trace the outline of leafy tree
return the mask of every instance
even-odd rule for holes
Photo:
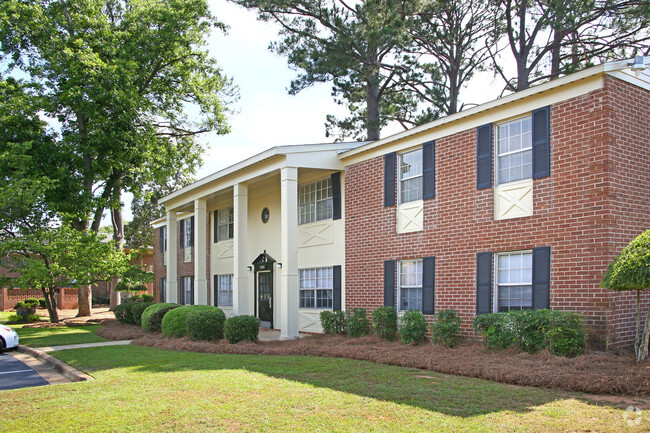
[[[138,195],[142,185],[164,182],[176,172],[193,172],[200,162],[201,145],[194,138],[204,132],[226,133],[228,129],[226,118],[228,101],[237,96],[235,90],[204,48],[208,36],[213,28],[224,28],[209,11],[207,0],[164,0],[155,2],[138,0],[6,0],[0,3],[0,43],[3,63],[10,70],[22,72],[27,76],[30,86],[40,93],[44,113],[56,119],[60,125],[60,134],[50,155],[55,155],[58,187],[48,192],[48,201],[52,210],[78,230],[98,230],[105,210],[110,209],[114,241],[123,242],[122,194],[127,191]],[[80,302],[80,314],[90,314],[90,292],[86,289]],[[119,299],[112,296],[113,305]]]
[[[287,57],[290,65],[301,71],[298,77],[290,84],[289,93],[293,95],[318,82],[333,82],[332,93],[337,103],[346,106],[352,115],[348,118],[338,119],[330,115],[327,120],[327,133],[369,140],[379,139],[381,128],[396,117],[405,117],[403,106],[410,106],[409,113],[416,104],[411,95],[399,91],[401,85],[395,78],[399,70],[406,68],[402,63],[404,48],[411,42],[405,27],[411,8],[419,3],[405,0],[368,0],[361,2],[349,2],[342,0],[230,0],[247,8],[257,10],[260,20],[279,22],[281,40],[270,45],[271,50]]]
[[[646,230],[630,242],[614,260],[609,266],[601,282],[601,287],[616,291],[636,291],[637,295],[636,304],[636,317],[635,352],[637,356],[637,361],[644,359],[640,350],[643,343],[641,340],[639,332],[640,318],[640,301],[641,291],[650,289],[650,230]]]
[[[103,242],[101,236],[92,231],[79,231],[63,226],[58,228],[40,227],[16,237],[2,239],[0,246],[0,256],[3,266],[12,273],[0,279],[1,284],[24,289],[31,288],[41,290],[45,299],[51,323],[57,323],[59,319],[56,309],[55,291],[65,287],[79,287],[92,284],[121,274],[128,269],[128,256],[123,253],[114,242]]]
[[[419,55],[408,70],[413,75],[404,81],[412,91],[416,92],[421,98],[445,114],[453,114],[463,109],[463,105],[459,106],[460,91],[476,71],[484,69],[486,61],[490,58],[487,47],[493,45],[500,31],[499,26],[495,29],[494,16],[490,8],[489,0],[433,0],[424,3],[423,7],[416,12],[414,20],[407,26],[416,46],[415,54]],[[434,64],[420,63],[420,58],[433,57]]]
[[[494,69],[505,81],[507,90],[516,91],[524,90],[536,82],[558,77],[562,73],[569,73],[592,64],[599,59],[624,58],[642,48],[644,42],[650,39],[648,28],[650,17],[643,12],[647,2],[643,0],[544,0],[537,1],[524,0],[490,0],[493,5],[493,13],[495,17],[495,30],[504,32],[506,46],[516,64],[516,76],[511,79],[498,56],[499,48],[489,47]]]

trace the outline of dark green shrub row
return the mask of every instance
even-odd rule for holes
[[[187,335],[187,323],[190,313],[194,313],[204,311],[209,311],[219,307],[204,305],[188,305],[177,308],[171,310],[166,313],[163,318],[161,324],[162,335],[166,337],[172,337],[179,338]]]
[[[149,302],[135,301],[129,300],[117,306],[112,310],[119,323],[126,324],[141,325],[141,317],[146,308],[153,304]]]
[[[397,332],[397,310],[393,307],[384,306],[373,310],[372,315],[374,332],[379,336],[390,341],[395,340]]]
[[[223,339],[224,335],[224,327],[226,320],[225,313],[217,307],[213,307],[210,309],[194,310],[189,313],[187,320],[187,334],[191,340],[198,341],[214,341]]]
[[[259,334],[260,319],[251,315],[232,316],[225,321],[224,334],[226,339],[229,343],[234,344],[244,341],[256,342],[258,338]]]
[[[322,311],[320,314],[320,318],[324,333],[329,334],[342,334],[346,333],[347,325],[344,311]]]
[[[399,331],[403,344],[415,343],[417,344],[426,341],[427,327],[427,323],[424,314],[418,310],[409,310],[404,313],[400,319]]]
[[[546,349],[559,356],[574,356],[584,353],[586,346],[587,334],[582,316],[575,313],[542,309],[544,310],[531,310],[513,311],[506,313],[483,314],[474,318],[473,325],[474,330],[484,336],[484,342],[487,347],[493,349],[503,349],[511,347],[517,347],[527,352],[532,353]]]
[[[431,340],[433,344],[437,344],[452,348],[457,346],[459,342],[461,329],[460,326],[462,320],[456,311],[452,309],[444,309],[435,314],[435,320],[431,327]]]
[[[369,320],[366,313],[366,309],[362,308],[354,308],[351,310],[347,311],[347,332],[350,337],[359,337],[367,335],[370,331],[370,325]]]
[[[168,311],[180,307],[180,304],[170,303],[156,303],[149,306],[143,313],[141,317],[141,325],[144,332],[153,333],[161,332],[161,325],[163,318]]]
[[[6,323],[9,324],[19,324],[26,323],[39,322],[41,321],[41,317],[37,315],[33,314],[29,314],[25,316],[23,316],[16,314],[12,314],[6,319]]]
[[[140,300],[144,302],[148,302],[153,303],[154,301],[154,295],[145,293],[146,294],[138,295],[132,295],[129,299],[129,300],[134,301]]]

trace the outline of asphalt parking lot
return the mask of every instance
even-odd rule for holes
[[[30,387],[48,385],[48,381],[42,377],[32,368],[18,358],[7,352],[0,352],[0,390],[5,390]]]

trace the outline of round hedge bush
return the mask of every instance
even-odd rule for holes
[[[179,338],[187,335],[187,320],[190,313],[204,311],[208,311],[217,307],[205,305],[187,305],[168,311],[163,317],[161,325],[162,335],[166,337],[172,337]]]
[[[161,331],[161,325],[163,318],[168,311],[180,307],[180,305],[175,303],[157,303],[151,305],[144,310],[141,317],[141,324],[143,331],[150,333],[156,333]]]
[[[140,326],[141,324],[141,317],[143,313],[149,306],[154,305],[150,302],[132,302],[130,306],[131,318],[133,324]]]
[[[227,319],[224,328],[224,336],[230,344],[235,344],[242,341],[256,342],[258,338],[259,333],[260,319],[254,316],[242,315],[240,316],[234,316]]]
[[[210,310],[193,311],[189,313],[187,320],[187,334],[191,340],[198,341],[208,341],[219,340],[224,337],[224,327],[226,319],[225,313],[217,307],[211,307]]]

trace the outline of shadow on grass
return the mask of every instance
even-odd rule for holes
[[[225,355],[172,351],[136,346],[115,346],[52,352],[57,358],[101,379],[101,372],[118,368],[127,368],[136,373],[163,373],[191,371],[243,370],[262,374],[271,378],[283,379],[369,398],[397,403],[458,417],[468,417],[503,411],[526,413],[534,407],[565,398],[577,398],[578,394],[544,389],[506,385],[479,379],[454,376],[421,370],[338,358],[322,358],[303,356]],[[273,398],[272,389],[268,397]],[[163,386],[173,386],[166,382]]]

